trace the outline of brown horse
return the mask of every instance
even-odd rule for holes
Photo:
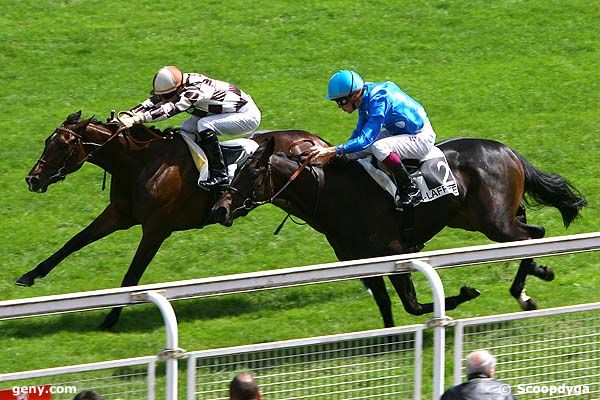
[[[316,230],[324,234],[340,260],[348,260],[399,254],[413,251],[438,233],[446,226],[481,232],[491,240],[502,242],[544,237],[545,228],[527,223],[524,202],[525,193],[533,203],[555,207],[560,211],[565,227],[575,219],[586,202],[577,189],[559,175],[540,171],[510,148],[498,142],[480,139],[455,139],[438,144],[446,156],[459,188],[459,196],[445,196],[417,206],[412,215],[397,211],[391,196],[378,186],[356,161],[338,157],[321,167],[309,167],[302,170],[298,161],[275,152],[274,142],[264,142],[237,172],[229,188],[213,208],[214,220],[230,227],[235,218],[246,215],[256,207],[269,202],[303,219]],[[523,259],[510,290],[511,294],[518,299],[523,309],[535,309],[537,304],[525,292],[525,281],[528,274],[548,281],[554,279],[554,272],[549,268],[537,265],[533,259]],[[388,276],[408,313],[419,315],[432,311],[432,303],[419,304],[410,274],[398,274]],[[362,279],[373,293],[386,327],[393,326],[391,304],[382,276]],[[464,286],[458,295],[446,298],[446,308],[450,310],[480,294],[474,289]],[[416,221],[412,234],[406,233],[407,215]]]
[[[36,278],[45,276],[70,254],[118,230],[122,230],[141,224],[143,232],[142,237],[134,257],[122,281],[122,286],[135,286],[163,242],[172,232],[204,227],[207,223],[211,208],[217,196],[196,186],[198,173],[182,137],[175,134],[170,141],[161,136],[165,133],[138,125],[128,130],[124,130],[114,123],[101,123],[93,118],[82,120],[80,111],[71,115],[46,139],[44,152],[25,179],[31,192],[45,192],[50,184],[63,180],[67,175],[76,171],[87,161],[98,166],[111,174],[110,202],[103,212],[88,226],[72,238],[60,249],[16,281],[16,285],[31,286]],[[307,132],[290,130],[258,133],[250,138],[260,143],[273,138],[276,150],[289,154],[297,154],[314,144],[327,145],[321,139]],[[116,324],[122,308],[113,308],[100,326],[106,330]],[[149,138],[144,145],[136,137]]]

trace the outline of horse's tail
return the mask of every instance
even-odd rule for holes
[[[587,205],[587,201],[580,191],[564,178],[557,174],[544,172],[538,169],[531,164],[522,156],[515,152],[522,164],[525,175],[525,202],[529,204],[535,203],[539,205],[553,206],[558,209],[562,216],[564,226],[568,227],[579,215],[580,210]]]

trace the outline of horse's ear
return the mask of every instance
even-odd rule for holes
[[[259,158],[266,161],[273,154],[275,147],[275,139],[276,138],[272,137],[267,141],[262,143],[259,148],[260,153],[258,153]]]
[[[65,123],[69,124],[73,124],[79,122],[81,118],[82,111],[80,110],[77,112],[69,115],[66,120]]]
[[[274,152],[275,146],[275,137],[271,137],[268,142],[267,147],[267,149],[266,149],[270,157]]]

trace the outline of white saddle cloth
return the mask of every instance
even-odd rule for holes
[[[443,169],[447,174],[440,187],[434,188],[429,188],[422,174],[422,172],[412,176],[422,194],[423,202],[427,202],[432,201],[444,195],[452,193],[453,195],[458,196],[458,189],[453,175],[447,163],[444,153],[437,147],[433,147],[431,151],[423,158],[422,162],[433,159],[441,158],[442,167],[438,166],[439,170]],[[396,197],[397,189],[392,179],[383,171],[373,166],[371,162],[371,157],[358,159],[360,164],[378,184],[394,198]]]
[[[205,153],[199,145],[194,140],[194,135],[184,131],[180,131],[180,133],[187,145],[193,160],[199,172],[199,181],[204,181],[209,178],[208,161]],[[253,140],[244,138],[240,138],[221,142],[219,143],[221,147],[236,147],[241,146],[248,155],[253,154],[259,146],[258,143]],[[233,177],[237,168],[237,164],[233,163],[227,166],[229,178]]]

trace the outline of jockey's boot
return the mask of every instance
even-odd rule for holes
[[[204,181],[199,181],[198,185],[207,189],[214,188],[220,190],[224,190],[229,183],[228,175],[222,151],[216,133],[210,130],[206,130],[198,133],[200,140],[200,145],[206,154],[208,162],[209,173],[210,175],[208,179]]]
[[[417,206],[422,200],[421,194],[416,184],[402,163],[398,164],[392,170],[397,186],[397,194],[398,200],[396,200],[396,209],[402,209],[407,206]]]

